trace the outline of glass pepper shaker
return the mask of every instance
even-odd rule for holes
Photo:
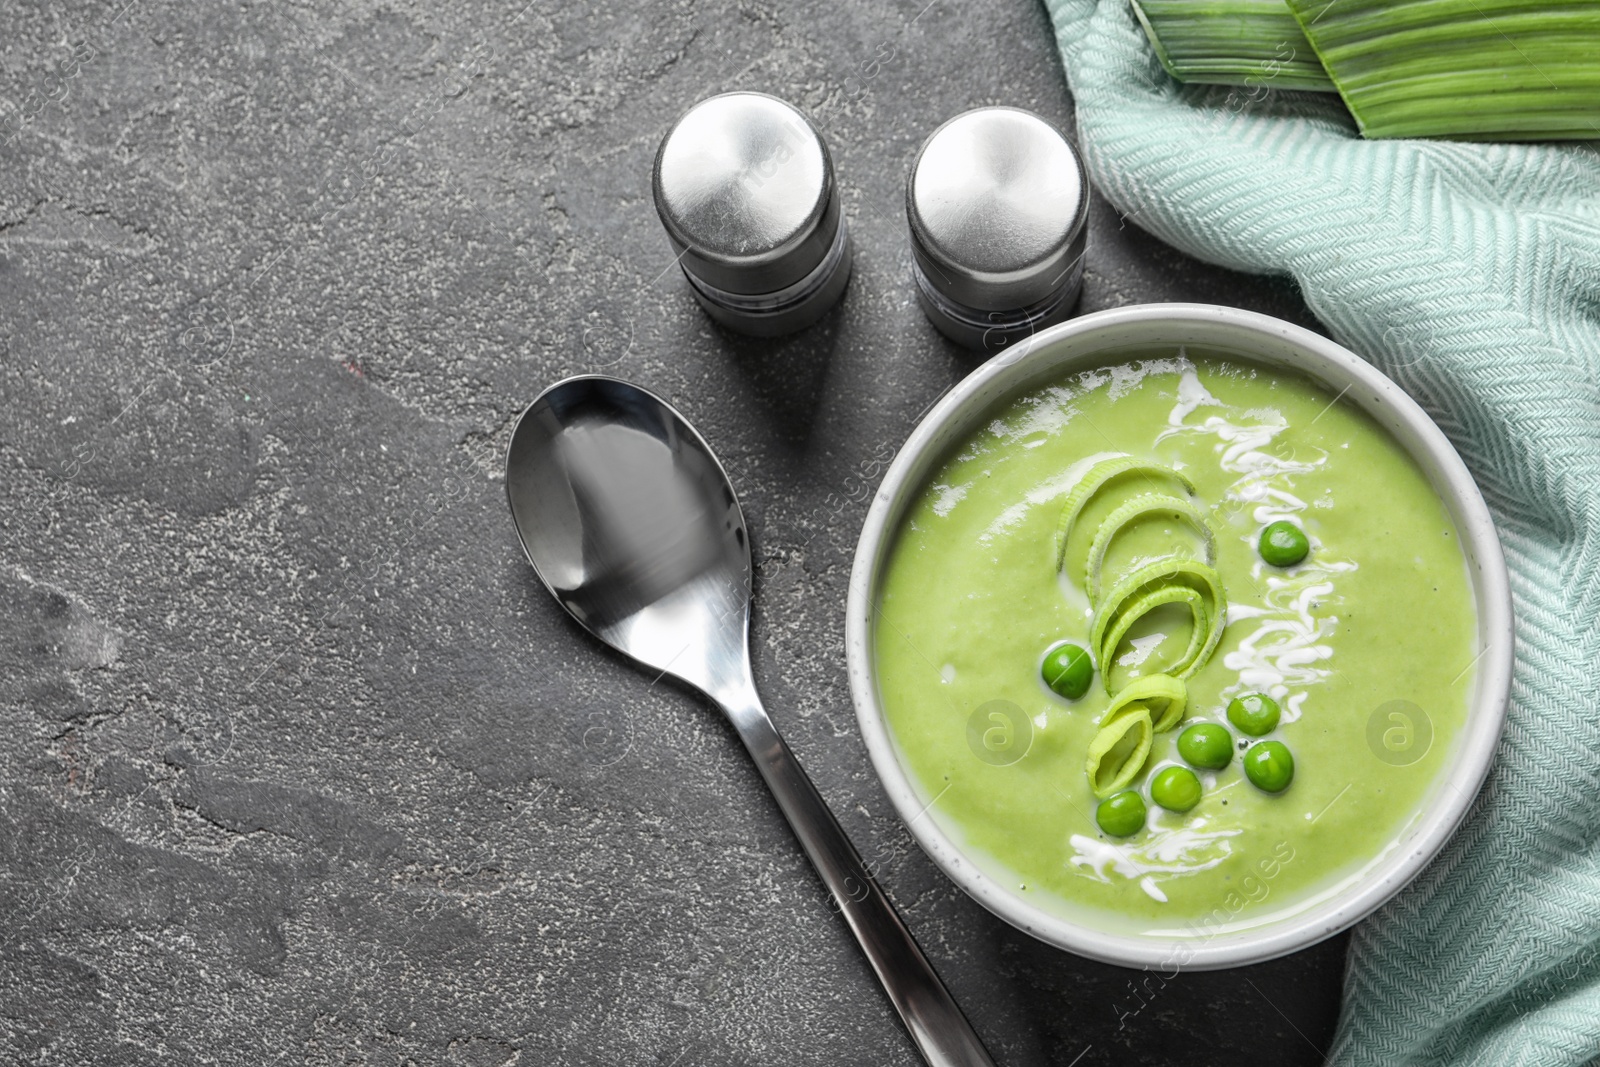
[[[934,326],[958,344],[992,354],[1071,314],[1081,292],[1086,227],[1088,182],[1079,154],[1056,128],[1032,112],[1006,107],[987,107],[959,114],[936,129],[919,150],[908,175],[906,199],[913,254],[913,273],[919,302]]]
[[[656,207],[695,299],[713,319],[734,332],[770,337],[794,332],[817,321],[841,297],[850,276],[853,249],[841,212],[831,158],[819,132],[801,112],[782,100],[762,93],[736,92],[712,97],[693,106],[677,120],[662,141],[654,163],[653,188]]]

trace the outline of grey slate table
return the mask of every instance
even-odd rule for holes
[[[1072,128],[1072,108],[1043,10],[1026,0],[759,4],[351,3],[26,0],[6,5],[0,38],[0,596],[0,1064],[914,1065],[914,1053],[728,730],[693,697],[630,670],[567,624],[516,550],[497,467],[512,418],[545,383],[597,367],[647,384],[679,404],[719,452],[742,492],[759,559],[754,655],[772,713],[1003,1065],[1319,1063],[1336,1018],[1343,939],[1269,965],[1168,981],[1076,959],[1017,934],[966,899],[913,846],[870,772],[844,684],[842,610],[853,542],[881,465],[932,399],[975,364],[932,332],[912,302],[900,193],[907,160],[939,120],[976,104],[1019,104]],[[735,87],[769,90],[813,112],[831,142],[860,258],[845,302],[817,328],[779,343],[745,340],[714,329],[688,299],[649,201],[648,166],[664,125],[698,97]],[[1230,303],[1316,326],[1291,286],[1222,272],[1178,255],[1095,200],[1084,309],[1170,299]]]

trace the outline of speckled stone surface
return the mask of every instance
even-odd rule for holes
[[[916,849],[875,782],[854,723],[842,658],[842,612],[853,543],[881,465],[931,401],[975,364],[929,328],[913,301],[901,200],[904,168],[921,139],[948,115],[983,103],[1027,106],[1071,129],[1073,113],[1043,10],[1030,3],[555,4],[54,2],[8,3],[0,46],[0,736],[0,1061],[6,1064],[915,1065],[918,1059],[729,730],[695,698],[631,670],[568,624],[519,556],[497,468],[511,419],[544,384],[596,367],[642,382],[676,402],[715,447],[740,488],[758,552],[755,666],[775,718],[1002,1065],[1317,1064],[1336,1018],[1342,940],[1263,967],[1163,980],[1076,959],[1012,931],[960,894]],[[735,338],[711,326],[688,297],[649,200],[649,162],[663,128],[688,103],[729,87],[769,90],[812,112],[831,143],[859,259],[845,302],[817,328],[778,343]],[[1292,287],[1205,267],[1163,246],[1097,199],[1091,219],[1085,309],[1172,298],[1237,304],[1313,325]]]

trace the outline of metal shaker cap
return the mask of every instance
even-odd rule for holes
[[[988,107],[959,114],[937,129],[924,144],[912,166],[907,187],[907,206],[914,255],[929,284],[949,301],[972,309],[998,311],[1034,305],[1079,280],[1086,218],[1088,182],[1077,152],[1054,127],[1032,112],[1006,107]]]
[[[839,229],[839,209],[831,160],[820,134],[801,112],[776,97],[748,91],[714,96],[685,111],[665,137],[654,160],[653,189],[658,212],[686,272],[716,290],[745,295],[769,294],[796,285],[820,266],[834,248]]]

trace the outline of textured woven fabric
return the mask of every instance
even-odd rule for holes
[[[1585,1064],[1600,1059],[1600,541],[1600,158],[1594,143],[1542,146],[1360,140],[1337,97],[1305,93],[1259,90],[1180,86],[1163,72],[1124,0],[1047,0],[1076,103],[1080,141],[1098,189],[1136,224],[1200,259],[1242,271],[1293,275],[1310,306],[1337,339],[1387,372],[1427,409],[1460,451],[1493,510],[1512,573],[1518,641],[1510,718],[1494,770],[1463,828],[1432,867],[1354,933],[1333,1063],[1344,1065]]]

